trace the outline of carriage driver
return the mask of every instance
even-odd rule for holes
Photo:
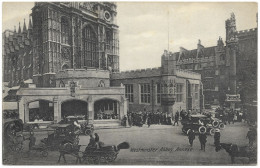
[[[81,127],[81,126],[76,119],[73,124],[80,129]]]

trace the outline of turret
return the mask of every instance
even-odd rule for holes
[[[224,44],[222,39],[219,35],[219,38],[217,44],[217,48],[218,50],[222,50],[224,48]]]
[[[25,18],[24,20],[23,33],[27,33],[26,23],[25,22]]]
[[[20,21],[19,24],[18,32],[20,35],[21,32]]]
[[[232,41],[236,40],[236,21],[234,13],[231,13],[231,15],[230,19],[226,20],[226,42]]]

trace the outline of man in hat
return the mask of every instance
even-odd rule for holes
[[[191,148],[193,146],[193,142],[195,138],[195,134],[194,130],[191,130],[190,132],[189,130],[188,137]]]
[[[173,125],[174,127],[175,125],[176,122],[178,127],[179,116],[179,112],[177,111],[175,115],[175,121]]]
[[[215,146],[219,146],[220,144],[220,130],[218,129],[215,130],[214,139],[214,144]]]
[[[201,145],[201,149],[199,150],[203,150],[205,153],[205,147],[207,140],[206,141],[207,137],[205,132],[200,132],[199,136],[199,140]]]
[[[251,126],[251,129],[250,127],[246,137],[247,138],[249,139],[249,146],[253,146],[254,141],[256,140],[256,132]]]

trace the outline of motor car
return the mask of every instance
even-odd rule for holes
[[[56,150],[62,142],[66,141],[70,141],[71,143],[78,144],[79,142],[79,135],[75,133],[74,132],[74,128],[73,124],[64,124],[56,123],[58,124],[53,124],[49,125],[47,130],[48,132],[48,137],[41,140],[41,142],[45,144],[46,146],[52,150]]]
[[[73,126],[74,132],[78,132],[83,134],[88,135],[92,134],[94,131],[94,126],[93,124],[89,124],[88,120],[87,120],[85,115],[80,115],[78,116],[68,116],[64,119],[66,120],[64,120],[59,123],[69,124],[73,124]]]
[[[191,130],[194,130],[196,134],[197,133],[206,133],[212,135],[214,135],[216,127],[217,128],[223,129],[224,128],[224,124],[220,120],[216,118],[210,117],[206,115],[196,114],[198,115],[191,115],[188,117],[182,120],[181,122],[183,126],[182,130],[183,132],[184,133],[188,135]]]

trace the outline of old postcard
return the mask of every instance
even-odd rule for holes
[[[209,3],[189,2],[85,2],[3,2],[2,7],[2,50],[3,98],[2,123],[3,137],[2,164],[7,165],[154,165],[212,165],[257,165],[257,22],[258,3],[249,2]]]

